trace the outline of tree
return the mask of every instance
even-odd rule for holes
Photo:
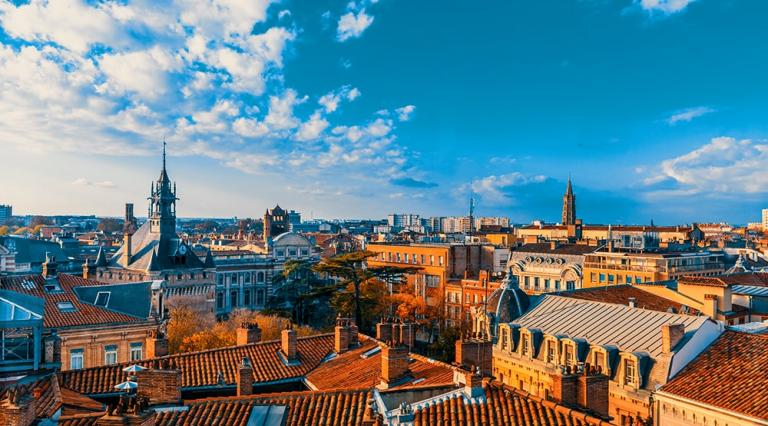
[[[51,225],[53,224],[53,220],[51,218],[43,216],[33,216],[30,221],[30,227],[34,227],[40,225]]]
[[[4,226],[0,226],[0,236],[3,236],[8,234],[9,232],[9,227],[6,225],[2,225]]]
[[[373,323],[376,318],[383,316],[387,314],[391,305],[389,292],[385,283],[377,279],[369,279],[361,284],[359,294],[356,299],[354,287],[352,283],[348,284],[346,288],[341,291],[335,293],[332,300],[332,304],[337,312],[347,315],[356,311],[357,307],[360,307],[361,317],[358,321],[356,318],[356,324],[361,327],[366,326]]]
[[[325,281],[318,279],[312,268],[313,262],[306,260],[290,260],[285,263],[283,271],[280,275],[273,277],[273,284],[277,288],[270,298],[268,304],[270,311],[291,318],[298,324],[305,324],[308,318],[318,320],[310,322],[314,324],[323,323],[323,313],[327,319],[328,309],[322,309],[328,306],[328,300],[337,289],[336,285],[330,285]]]
[[[188,339],[195,334],[203,330],[210,329],[215,325],[214,319],[210,317],[201,315],[198,310],[193,307],[193,300],[180,297],[175,300],[173,305],[169,306],[170,314],[170,318],[168,322],[167,329],[170,353],[176,353],[183,350],[185,339]]]
[[[392,301],[395,306],[394,312],[402,321],[414,321],[417,319],[417,315],[421,314],[424,315],[427,309],[426,304],[423,299],[410,293],[396,293],[391,296]]]
[[[15,235],[23,235],[31,233],[32,231],[30,228],[26,227],[21,227],[17,229],[14,232]]]
[[[106,233],[119,232],[122,228],[122,221],[115,218],[102,218],[99,223],[97,227],[98,230]]]
[[[419,267],[405,267],[395,268],[387,266],[381,267],[367,267],[366,263],[368,259],[378,254],[368,250],[343,254],[324,259],[314,266],[313,270],[319,273],[323,273],[340,280],[340,288],[345,288],[351,285],[353,309],[355,320],[359,327],[363,326],[363,319],[361,301],[361,287],[363,283],[375,278],[382,282],[386,280],[399,280],[406,274],[418,271]]]

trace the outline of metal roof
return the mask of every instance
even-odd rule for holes
[[[584,338],[591,344],[602,345],[614,345],[624,352],[645,352],[655,358],[661,354],[661,325],[683,323],[688,336],[709,319],[703,316],[692,316],[655,311],[615,304],[576,299],[546,294],[535,307],[514,322],[522,327],[540,329],[543,333],[567,335],[571,338]]]
[[[758,296],[768,296],[768,287],[755,286],[743,285],[733,285],[731,288],[732,293],[741,295]]]

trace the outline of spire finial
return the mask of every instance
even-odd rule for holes
[[[166,168],[166,148],[167,142],[166,144],[166,140],[164,137],[163,144],[163,163],[162,167],[164,171]]]

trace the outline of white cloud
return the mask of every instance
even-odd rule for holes
[[[107,180],[94,182],[87,179],[83,177],[80,177],[73,181],[72,184],[78,186],[95,186],[103,188],[114,188],[117,186],[111,181]]]
[[[677,13],[685,9],[689,4],[694,2],[696,0],[636,0],[643,9],[649,12],[661,12],[667,14]]]
[[[728,194],[762,193],[768,191],[764,184],[768,179],[768,170],[765,166],[768,162],[768,142],[757,143],[748,139],[740,140],[730,137],[717,137],[701,147],[680,156],[662,161],[654,173],[643,181],[653,193],[670,195],[689,194],[711,194],[715,193]]]
[[[359,38],[365,30],[373,23],[374,17],[365,13],[365,9],[362,9],[357,12],[351,11],[341,16],[338,21],[337,26],[337,40],[341,42],[345,41],[351,38]]]
[[[108,78],[107,83],[108,90],[113,90],[119,93],[126,91],[135,92],[149,99],[153,99],[166,93],[169,89],[169,81],[168,72],[177,71],[182,67],[181,60],[158,46],[154,46],[150,49],[142,51],[104,55],[100,62],[100,68]]]
[[[673,125],[679,122],[689,122],[694,119],[710,113],[716,112],[716,110],[709,107],[703,106],[699,106],[678,111],[674,113],[665,120],[669,125]]]
[[[293,114],[293,109],[297,104],[302,103],[305,99],[298,99],[296,91],[289,89],[284,92],[282,97],[278,96],[270,96],[270,102],[269,111],[264,121],[272,130],[283,130],[292,129],[298,126],[299,120]]]
[[[300,141],[309,141],[318,139],[322,133],[329,125],[328,121],[321,117],[319,113],[315,113],[310,118],[310,120],[302,124],[296,134],[295,138]]]
[[[337,110],[342,99],[344,99],[351,102],[358,98],[361,94],[359,89],[346,85],[339,89],[328,93],[322,96],[317,102],[323,107],[328,114]]]
[[[507,173],[509,174],[495,175],[491,175],[475,180],[470,183],[469,188],[482,198],[484,202],[491,204],[500,204],[509,201],[509,198],[505,191],[510,187],[533,183],[540,183],[547,179],[545,176],[528,176],[518,172]]]
[[[411,115],[415,110],[416,107],[413,105],[406,105],[406,106],[399,108],[395,110],[398,115],[398,119],[401,121],[406,121],[410,120],[411,116]]]

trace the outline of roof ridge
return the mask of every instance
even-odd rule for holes
[[[158,357],[155,359],[164,359],[189,355],[195,355],[204,353],[208,353],[220,351],[231,350],[237,348],[241,348],[257,346],[277,343],[281,343],[281,339],[276,339],[274,340],[264,341],[243,345],[235,345],[218,348],[214,348],[197,351],[184,352],[175,354],[166,355],[162,357]],[[297,341],[326,337],[330,337],[334,336],[334,333],[322,333],[314,335],[297,337]]]
[[[195,405],[200,403],[224,401],[224,402],[239,401],[248,401],[260,399],[289,398],[290,399],[311,395],[335,393],[336,394],[350,394],[363,392],[368,393],[373,390],[369,387],[363,387],[359,388],[340,388],[321,390],[314,390],[287,392],[277,392],[262,394],[256,394],[241,396],[226,396],[187,400],[182,401],[186,405]]]

